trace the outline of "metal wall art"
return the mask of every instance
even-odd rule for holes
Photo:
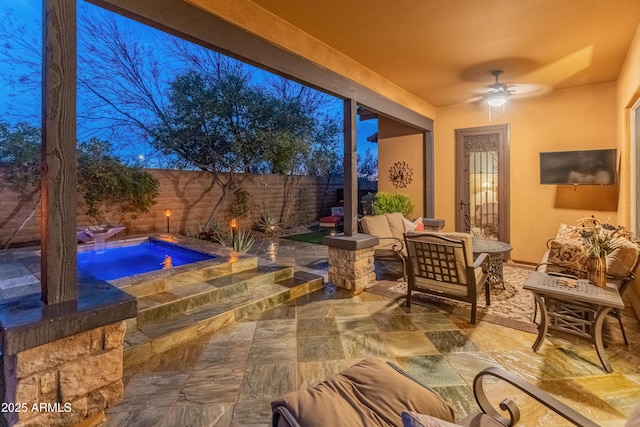
[[[397,188],[404,188],[412,182],[413,178],[413,171],[406,162],[395,162],[389,170],[389,178],[393,185]]]

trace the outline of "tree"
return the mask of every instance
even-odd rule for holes
[[[215,74],[204,75],[196,71],[192,71],[177,77],[171,87],[169,98],[169,105],[163,122],[159,122],[151,131],[153,136],[152,145],[163,153],[174,153],[184,163],[193,165],[202,170],[210,172],[215,183],[222,190],[222,195],[212,209],[207,226],[211,226],[220,207],[226,203],[229,197],[239,190],[251,167],[263,159],[266,148],[268,130],[265,127],[271,106],[267,97],[260,91],[250,86],[248,74],[239,74],[237,68],[218,67]]]
[[[17,215],[23,202],[30,206],[26,215],[5,243],[4,249],[8,248],[15,238],[39,209],[41,201],[39,190],[40,174],[40,153],[41,141],[39,129],[33,127],[25,123],[20,123],[12,127],[4,122],[0,122],[0,164],[2,175],[0,185],[17,193],[21,196],[22,200],[18,207],[6,218],[0,222],[0,226],[4,225]]]
[[[338,127],[328,108],[333,99],[326,95],[278,77],[256,78],[248,65],[180,39],[148,29],[137,28],[124,18],[88,4],[83,4],[78,13],[78,117],[79,140],[94,137],[111,141],[120,152],[130,151],[136,146],[152,147],[157,155],[155,166],[199,169],[211,172],[213,183],[221,188],[222,196],[212,207],[209,223],[233,193],[242,187],[244,174],[265,172],[282,173],[292,176],[320,171],[316,163],[332,163],[337,143]],[[0,22],[0,37],[7,41],[0,46],[0,56],[12,61],[20,58],[19,48],[34,54],[39,51],[39,46],[22,37],[27,31],[16,30],[17,20]],[[32,77],[24,80],[36,88],[40,73],[38,60],[24,63],[20,73]],[[18,85],[20,79],[13,79],[11,84]]]
[[[82,199],[82,206],[89,217],[94,219],[99,223],[123,223],[127,218],[136,219],[138,214],[147,212],[156,202],[159,191],[159,184],[156,178],[139,168],[127,166],[111,153],[111,147],[109,142],[95,139],[80,143],[78,147],[78,189]]]
[[[378,181],[378,165],[377,158],[373,154],[370,149],[367,149],[363,158],[358,158],[358,178],[365,178],[371,181]]]
[[[110,142],[93,139],[78,145],[78,192],[80,196],[80,206],[89,216],[99,223],[110,222],[122,222],[128,218],[134,219],[139,213],[148,212],[149,208],[155,204],[158,193],[158,182],[152,175],[138,168],[125,165],[120,159],[113,155]],[[41,155],[41,138],[39,129],[24,123],[13,126],[0,121],[0,159],[1,185],[21,195],[25,201],[32,203],[27,215],[5,243],[5,248],[9,247],[15,238],[37,211],[40,205],[40,194],[39,190]],[[1,225],[7,224],[11,216],[2,220]],[[13,215],[18,213],[18,208]]]
[[[299,202],[300,192],[299,187],[301,174],[326,176],[338,159],[337,150],[341,133],[335,117],[327,113],[328,107],[335,103],[335,99],[327,95],[282,78],[275,76],[267,80],[270,94],[273,96],[276,107],[272,116],[271,132],[266,157],[272,167],[271,172],[286,175],[280,220],[283,226],[287,226],[297,197]]]

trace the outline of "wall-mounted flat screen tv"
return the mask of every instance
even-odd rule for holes
[[[566,151],[560,152],[540,152],[540,184],[566,185],[610,185],[616,183],[616,164],[617,156],[616,149],[605,149],[601,150]]]

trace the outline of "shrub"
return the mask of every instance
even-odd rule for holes
[[[253,246],[255,239],[251,231],[240,227],[236,232],[235,240],[233,237],[233,233],[228,228],[223,226],[216,222],[215,222],[209,227],[204,227],[200,226],[198,234],[195,237],[199,239],[213,242],[228,247],[233,248],[236,252],[243,253],[247,252]]]
[[[230,201],[227,204],[225,211],[225,218],[229,219],[234,218],[242,219],[247,217],[249,212],[257,206],[252,200],[253,199],[252,195],[243,189],[238,189],[234,194]]]
[[[276,233],[280,228],[279,223],[277,217],[268,212],[265,212],[261,214],[256,222],[255,227],[257,230],[262,232],[268,235],[272,235]]]
[[[392,194],[384,192],[378,192],[375,197],[375,198],[372,204],[373,215],[379,215],[397,212],[400,212],[403,216],[408,217],[414,209],[414,204],[408,196],[404,194]]]

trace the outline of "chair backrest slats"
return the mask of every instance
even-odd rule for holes
[[[458,269],[458,263],[456,259],[456,252],[454,246],[429,242],[409,240],[410,249],[408,254],[415,254],[411,264],[414,268],[413,272],[415,276],[438,281],[449,282],[455,284],[462,284]]]
[[[411,273],[416,277],[441,282],[447,282],[453,285],[467,285],[467,264],[465,241],[439,235],[435,233],[420,233],[422,234],[405,235]]]

